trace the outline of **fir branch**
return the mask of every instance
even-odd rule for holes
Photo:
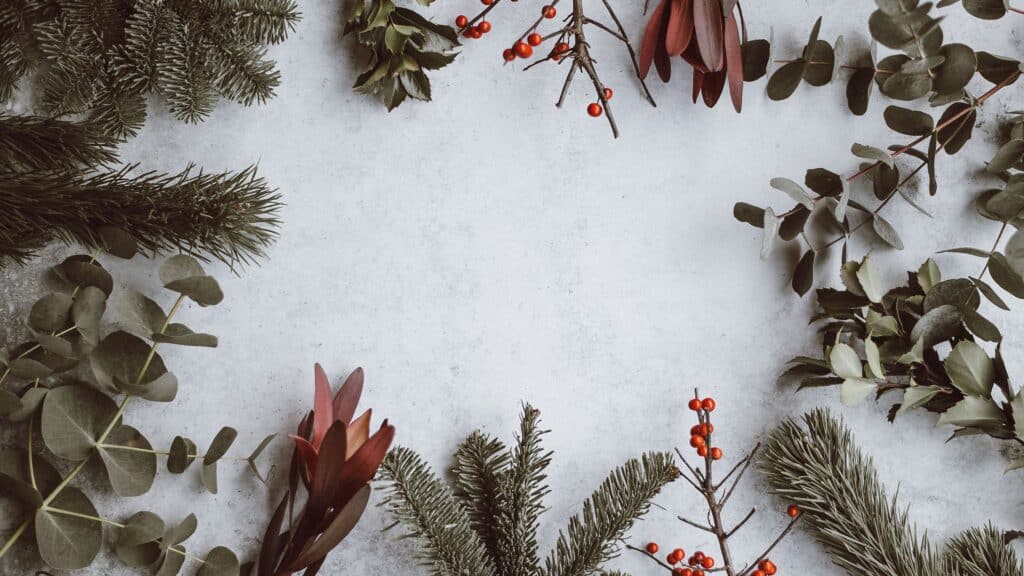
[[[397,446],[388,454],[380,468],[380,478],[386,485],[387,496],[380,505],[407,528],[411,536],[421,541],[423,550],[419,555],[431,569],[431,574],[439,576],[493,576],[497,573],[483,545],[472,529],[469,515],[456,501],[452,493],[419,457],[409,449]]]
[[[0,173],[18,171],[72,169],[82,165],[96,166],[116,161],[116,141],[88,124],[83,124],[32,116],[9,116],[0,114]]]
[[[218,91],[224,96],[247,106],[255,102],[262,104],[274,95],[274,90],[280,83],[280,74],[275,68],[273,61],[266,59],[266,49],[257,45],[248,46],[227,41],[223,38],[215,36],[209,39],[215,50],[217,76],[214,81]]]
[[[301,16],[296,3],[291,0],[237,0],[235,6],[236,26],[240,36],[250,42],[262,44],[277,44],[285,40],[288,34],[293,31]]]
[[[1019,576],[1024,573],[1024,568],[1013,549],[1007,544],[1003,533],[991,525],[980,528],[970,528],[949,542],[945,556],[946,568],[944,573],[962,576]]]
[[[253,263],[277,237],[279,196],[256,172],[255,165],[239,172],[203,173],[190,166],[177,174],[146,173],[132,176],[133,165],[117,171],[82,174],[74,169],[0,175],[0,255],[21,262],[51,241],[77,242],[90,247],[99,247],[98,227],[110,226],[128,231],[143,249],[153,252],[173,251],[200,252],[229,264]]]
[[[167,99],[171,112],[180,119],[189,123],[198,123],[211,113],[216,103],[216,94],[214,90],[210,63],[201,49],[201,41],[197,32],[189,23],[176,22],[170,26],[167,43],[161,46],[158,67],[159,88]]]
[[[646,453],[641,459],[631,459],[611,474],[585,503],[582,513],[571,518],[567,530],[561,531],[555,548],[546,560],[541,575],[546,576],[583,576],[593,574],[600,565],[618,556],[618,544],[637,518],[648,511],[651,499],[667,484],[680,476],[669,453]]]
[[[501,441],[477,431],[472,434],[459,446],[451,472],[454,479],[453,492],[469,516],[471,525],[487,549],[489,555],[493,558],[498,558],[498,527],[493,520],[499,516],[502,497],[501,476],[506,473],[510,458],[505,446]]]
[[[775,494],[800,507],[806,527],[838,566],[853,574],[898,574],[902,576],[938,576],[942,565],[926,538],[919,535],[909,520],[907,510],[900,507],[896,497],[890,498],[881,484],[871,459],[856,446],[849,430],[826,409],[819,409],[804,416],[805,430],[792,420],[783,423],[771,434],[760,466]]]
[[[539,516],[543,509],[543,497],[550,491],[544,482],[546,478],[545,471],[551,460],[552,452],[544,452],[541,443],[542,436],[548,432],[539,428],[540,411],[527,404],[523,406],[517,444],[511,456],[511,464],[501,484],[503,496],[501,511],[496,519],[498,539],[498,555],[495,560],[501,576],[516,576],[524,574],[534,574],[540,569],[536,534]]]

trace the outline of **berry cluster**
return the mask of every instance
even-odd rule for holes
[[[701,551],[696,552],[687,558],[685,551],[677,547],[662,560],[657,554],[660,546],[652,541],[643,548],[629,547],[646,555],[675,576],[705,576],[710,573],[722,572],[727,576],[771,576],[777,573],[777,566],[767,557],[793,527],[801,513],[797,506],[791,505],[785,510],[791,521],[770,545],[758,556],[758,560],[743,567],[736,565],[728,540],[754,516],[756,510],[751,510],[738,523],[731,527],[725,525],[723,510],[743,476],[749,467],[759,446],[738,462],[718,482],[714,480],[716,465],[724,456],[724,452],[718,447],[712,445],[712,438],[715,428],[711,420],[717,405],[712,397],[702,397],[696,392],[686,406],[697,416],[697,424],[690,428],[690,445],[703,461],[703,466],[692,466],[682,452],[677,452],[688,474],[684,473],[683,478],[707,501],[707,520],[703,522],[678,516],[678,520],[712,535],[717,541],[720,553],[719,560]]]

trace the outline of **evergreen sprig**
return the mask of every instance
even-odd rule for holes
[[[1001,533],[990,526],[983,529],[972,528],[951,541],[945,555],[940,555],[909,519],[908,510],[900,505],[896,496],[890,497],[879,479],[872,460],[859,449],[848,429],[825,409],[819,409],[803,416],[804,427],[792,420],[783,423],[771,434],[760,465],[773,492],[785,500],[799,505],[805,526],[837,565],[851,574],[898,574],[902,576],[938,576],[946,574],[959,574],[995,576],[1020,576],[1024,571],[1013,550],[1006,545]]]
[[[17,171],[74,169],[82,165],[95,166],[116,161],[116,140],[96,130],[90,125],[30,116],[9,116],[0,114],[0,174]]]
[[[652,498],[679,474],[669,453],[649,453],[614,470],[586,502],[582,512],[571,519],[567,530],[562,531],[555,549],[542,565],[537,555],[536,531],[544,495],[548,493],[544,473],[552,455],[542,449],[539,411],[526,404],[523,409],[516,447],[508,451],[501,442],[476,431],[460,445],[452,468],[453,488],[446,486],[414,452],[405,448],[394,448],[381,467],[381,476],[388,488],[383,507],[421,543],[420,557],[436,576],[473,576],[510,575],[579,576],[598,573],[619,574],[613,571],[602,571],[603,564],[618,555],[618,545],[635,520],[647,512]]]
[[[220,96],[248,105],[271,98],[281,78],[273,62],[266,57],[266,45],[282,42],[301,17],[294,0],[139,0],[129,3],[118,0],[16,0],[0,7],[0,100],[11,96],[21,78],[36,68],[41,71],[41,105],[53,116],[82,113],[108,133],[122,138],[136,133],[145,122],[147,94],[161,93],[173,114],[186,122],[198,122],[209,115]]]

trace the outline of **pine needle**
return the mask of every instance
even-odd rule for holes
[[[540,411],[527,404],[523,406],[516,447],[510,458],[510,466],[501,483],[503,498],[500,512],[495,521],[499,538],[496,564],[501,576],[516,576],[524,574],[535,574],[539,569],[538,546],[536,536],[539,516],[543,509],[543,497],[550,492],[544,482],[546,478],[545,471],[551,460],[551,452],[545,452],[541,445],[542,436],[548,432],[540,429]]]
[[[468,514],[471,526],[485,546],[491,558],[497,558],[499,541],[498,527],[494,520],[500,513],[503,497],[501,483],[502,475],[506,474],[510,457],[501,441],[477,431],[469,436],[459,447],[455,456],[455,462],[451,470],[453,481],[453,493]]]

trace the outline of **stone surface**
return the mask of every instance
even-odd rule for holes
[[[1021,474],[1003,475],[1004,460],[987,438],[948,443],[929,415],[910,415],[890,425],[883,418],[889,403],[844,410],[835,390],[797,393],[774,384],[786,358],[815,350],[814,334],[806,326],[812,301],[794,297],[787,286],[797,251],[777,249],[766,264],[758,261],[759,232],[731,219],[736,199],[788,209],[790,201],[767,186],[771,176],[799,178],[816,165],[847,173],[857,166],[848,151],[854,141],[884,146],[904,139],[886,130],[877,98],[865,118],[854,118],[845,107],[843,82],[819,90],[804,86],[784,104],[767,100],[763,81],[746,85],[745,112],[737,116],[724,100],[715,110],[689,104],[689,72],[677,61],[672,84],[651,83],[659,107],[643,104],[623,49],[597,33],[592,40],[604,80],[616,90],[614,105],[624,136],[615,142],[603,121],[586,117],[590,86],[577,80],[562,111],[552,106],[562,82],[561,70],[501,66],[500,51],[533,17],[532,2],[499,7],[491,19],[496,31],[466,47],[454,66],[434,74],[434,103],[408,103],[389,115],[376,100],[351,91],[358,61],[341,32],[340,2],[306,2],[303,20],[287,43],[272,50],[284,75],[277,97],[258,109],[223,103],[206,123],[194,127],[175,122],[155,101],[144,133],[124,147],[125,158],[147,169],[176,170],[193,161],[208,170],[237,169],[254,162],[285,198],[283,235],[264,264],[234,276],[222,266],[212,266],[228,297],[217,309],[184,308],[183,322],[221,337],[219,350],[168,349],[163,353],[182,384],[178,402],[132,408],[126,418],[161,446],[182,432],[205,444],[223,424],[240,428],[239,449],[253,447],[265,433],[290,431],[312,401],[312,364],[319,360],[336,381],[358,365],[367,369],[366,404],[398,426],[398,442],[417,448],[437,469],[445,467],[458,440],[478,427],[511,439],[521,400],[541,408],[555,454],[541,542],[544,549],[611,467],[644,450],[684,445],[691,422],[683,403],[695,386],[718,398],[720,442],[729,459],[737,458],[780,420],[826,404],[842,414],[892,490],[898,486],[914,520],[936,540],[986,521],[1021,529]],[[986,104],[976,137],[961,155],[941,158],[939,196],[917,195],[936,218],[931,221],[898,200],[887,212],[909,248],[901,253],[877,248],[875,258],[893,283],[937,250],[960,245],[989,246],[998,228],[973,214],[969,200],[988,183],[980,168],[996,147],[999,118],[1019,106],[1017,85]],[[191,550],[226,544],[245,555],[255,549],[277,491],[264,489],[243,472],[222,470],[220,495],[201,494],[196,476],[160,476],[152,493],[126,501],[98,497],[98,507],[116,518],[144,508],[177,520],[193,509],[201,519]],[[795,55],[818,14],[825,15],[823,38],[844,34],[856,46],[864,46],[871,2],[778,0],[746,7],[752,37],[763,37],[773,25],[781,57]],[[331,556],[324,574],[423,574],[407,541],[397,541],[373,508],[355,533]],[[657,508],[633,532],[631,541],[709,549],[706,536],[673,520],[675,513],[702,516],[696,495],[681,482],[664,491]],[[753,505],[763,511],[734,542],[738,557],[753,557],[784,523],[784,504],[762,494],[763,480],[753,473],[728,516],[737,520]],[[998,53],[1020,53],[1015,19],[982,24],[953,6],[944,25],[947,39]],[[45,258],[23,269],[7,268],[0,283],[0,338],[13,338],[12,322],[26,313]],[[798,532],[773,554],[786,574],[840,575],[810,538]],[[1016,311],[999,315],[1012,377],[1024,379],[1022,316]],[[156,293],[155,266],[139,261],[115,267],[125,285]],[[618,2],[626,28],[638,39],[643,20],[637,3]],[[0,564],[3,574],[27,574],[37,566],[26,553]],[[427,14],[444,21],[475,5],[437,2]],[[84,574],[132,574],[107,554]],[[627,555],[617,564],[636,575],[658,573],[643,558]],[[977,272],[977,260],[939,255],[943,269]],[[833,282],[834,258],[817,266],[823,282]],[[281,440],[271,452],[282,464],[288,446]]]

